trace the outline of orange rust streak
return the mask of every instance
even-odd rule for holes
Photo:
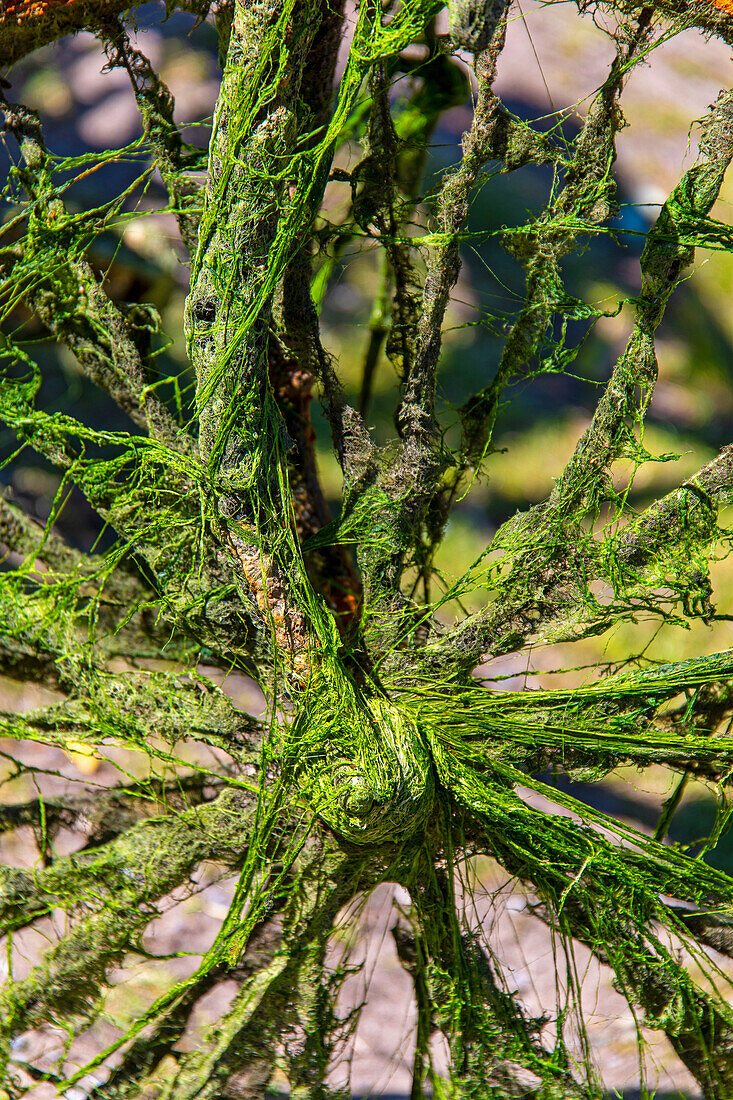
[[[713,0],[713,5],[720,10],[725,12],[728,14],[733,16],[733,0]]]
[[[295,530],[302,544],[330,519],[315,470],[315,453],[316,435],[312,422],[310,408],[315,377],[306,369],[273,338],[269,345],[269,377],[288,431],[296,445],[289,459]],[[359,580],[346,551],[340,547],[327,547],[308,556],[307,568],[312,584],[324,597],[342,633],[359,618],[361,611],[361,590]]]
[[[52,11],[78,3],[78,0],[5,0],[0,3],[0,22],[8,21],[12,19],[19,23],[42,17]]]

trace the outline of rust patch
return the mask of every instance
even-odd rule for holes
[[[0,22],[14,21],[18,24],[55,13],[62,9],[75,5],[79,7],[83,6],[80,0],[0,0]]]
[[[301,545],[328,523],[331,517],[318,479],[316,453],[316,434],[313,426],[310,409],[315,379],[311,371],[302,366],[295,357],[287,353],[275,338],[271,338],[268,347],[268,364],[270,381],[287,430],[295,446],[288,457],[288,474],[293,503],[295,528]],[[361,583],[348,552],[343,546],[325,547],[306,556],[306,565],[311,582],[316,590],[323,596],[344,636],[357,621],[361,612]]]

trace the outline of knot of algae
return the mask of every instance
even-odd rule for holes
[[[295,778],[299,790],[322,821],[345,839],[354,844],[398,843],[425,825],[434,801],[434,780],[431,758],[417,725],[410,716],[382,695],[361,693],[351,682],[334,685],[322,681],[309,691],[307,701],[291,731],[291,747]]]

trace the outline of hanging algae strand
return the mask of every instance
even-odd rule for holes
[[[217,531],[237,571],[243,596],[257,607],[282,673],[296,714],[283,746],[287,769],[301,795],[324,822],[353,844],[393,841],[423,825],[433,802],[432,763],[416,725],[371,684],[357,685],[337,653],[342,643],[335,623],[310,585],[288,521],[292,508],[284,458],[289,442],[268,374],[267,353],[273,291],[278,278],[271,259],[293,164],[299,85],[293,74],[303,70],[292,58],[308,50],[322,13],[321,4],[281,0],[266,4],[237,4],[210,151],[210,174],[186,314],[190,358],[196,370],[202,460],[207,464],[218,516]]]

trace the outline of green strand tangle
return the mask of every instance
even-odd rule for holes
[[[371,681],[357,683],[343,662],[336,623],[308,582],[290,520],[291,504],[283,459],[289,443],[267,376],[267,348],[273,290],[301,235],[319,208],[336,130],[357,95],[362,75],[352,64],[343,77],[334,121],[317,147],[299,153],[295,138],[301,130],[298,73],[324,10],[321,0],[282,0],[276,3],[237,4],[210,150],[210,175],[186,314],[189,353],[196,372],[200,454],[207,468],[220,522],[219,534],[237,565],[244,597],[255,603],[270,635],[281,679],[293,703],[294,718],[281,749],[295,786],[324,821],[354,844],[395,839],[422,826],[433,802],[432,764],[417,727]],[[358,66],[368,70],[371,52],[393,48],[394,28],[384,33],[379,5],[364,4],[357,29],[365,44]],[[421,18],[420,4],[412,3],[402,23]]]

